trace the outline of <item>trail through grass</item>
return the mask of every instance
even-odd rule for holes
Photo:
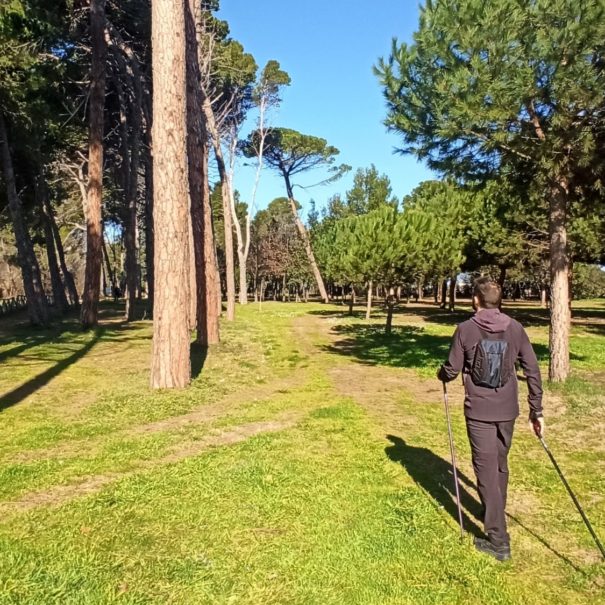
[[[361,605],[602,603],[605,574],[587,532],[540,448],[520,420],[511,457],[510,520],[514,561],[502,565],[474,552],[470,534],[461,543],[457,534],[448,449],[439,386],[431,376],[447,352],[454,322],[461,319],[425,306],[405,308],[397,315],[393,337],[382,336],[382,316],[371,321],[346,317],[341,306],[265,304],[261,313],[254,305],[239,309],[236,324],[223,327],[223,343],[204,356],[194,350],[203,369],[188,391],[154,394],[147,387],[151,328],[149,322],[121,325],[112,306],[107,306],[104,326],[95,334],[81,334],[71,322],[41,336],[24,327],[0,327],[2,423],[0,427],[0,604],[357,604]],[[605,534],[603,445],[604,399],[597,387],[603,379],[601,322],[604,309],[595,305],[581,309],[572,342],[576,375],[569,385],[546,393],[549,441],[599,534]],[[478,507],[461,409],[461,387],[454,384],[452,398],[467,528],[479,531]],[[527,307],[518,307],[543,360],[546,337],[543,314]]]

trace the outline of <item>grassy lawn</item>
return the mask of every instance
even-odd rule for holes
[[[452,384],[454,426],[468,535],[459,540],[446,430],[435,370],[446,355],[454,327],[468,312],[451,314],[426,305],[402,307],[396,315],[393,336],[384,337],[382,313],[367,323],[360,308],[352,318],[338,305],[264,303],[261,313],[255,305],[239,308],[236,323],[222,326],[223,343],[206,353],[192,349],[195,380],[188,391],[155,393],[148,389],[151,323],[122,324],[116,306],[105,305],[102,326],[96,333],[82,334],[73,320],[41,333],[6,319],[0,325],[0,512],[0,604],[315,604],[319,605],[488,604],[602,604],[605,566],[542,449],[525,427],[525,402],[511,454],[510,523],[514,560],[502,565],[473,551],[472,532],[479,532],[478,505],[462,414],[462,389]],[[597,531],[605,540],[605,304],[598,301],[577,305],[572,335],[573,378],[564,387],[546,389],[547,440]],[[547,362],[547,315],[533,305],[517,305],[509,310],[526,324],[544,368]]]

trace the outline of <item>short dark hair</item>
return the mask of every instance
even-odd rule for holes
[[[491,309],[500,308],[502,299],[502,290],[499,284],[491,279],[490,277],[479,277],[474,283],[473,296],[477,297],[480,307],[487,309]]]

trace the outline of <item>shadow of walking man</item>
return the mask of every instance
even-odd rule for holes
[[[400,463],[414,481],[458,523],[458,514],[455,499],[455,491],[452,465],[426,448],[409,446],[402,438],[392,435],[387,435],[387,439],[393,444],[385,448],[385,452],[388,458],[394,462]],[[460,496],[463,509],[463,519],[465,530],[476,536],[484,535],[479,526],[467,515],[466,510],[477,520],[481,520],[482,512],[481,504],[469,493],[465,487],[474,489],[474,483],[465,475],[458,470],[458,476],[460,483]]]

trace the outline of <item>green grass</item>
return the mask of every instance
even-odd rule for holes
[[[127,326],[111,321],[116,308],[107,306],[105,326],[96,334],[83,335],[71,321],[41,336],[24,327],[0,327],[0,359],[3,363],[0,393],[10,392],[0,428],[0,604],[292,604],[351,605],[601,603],[605,575],[586,530],[536,441],[519,425],[511,458],[511,527],[514,561],[502,565],[474,552],[469,535],[461,543],[456,526],[447,440],[440,400],[431,393],[433,371],[447,354],[454,316],[428,308],[420,312],[405,308],[397,315],[393,336],[383,336],[381,315],[368,324],[358,317],[348,318],[338,306],[266,304],[260,314],[255,305],[239,309],[236,323],[223,326],[223,343],[209,352],[201,373],[186,392],[154,393],[147,386],[151,328],[148,321]],[[602,336],[593,331],[598,322],[574,327],[575,378],[547,396],[561,398],[564,408],[549,426],[551,445],[599,533],[605,534],[604,479],[601,438],[590,422],[602,422],[602,399],[596,387],[601,379]],[[468,527],[477,524],[477,505],[459,401],[453,398],[454,426]],[[533,340],[545,343],[546,329],[539,314],[530,330]],[[585,318],[600,317],[602,306],[585,307]],[[379,390],[393,375],[402,378],[391,391]],[[99,486],[79,494],[77,486],[96,482]],[[259,434],[245,431],[259,423],[266,427]],[[376,400],[360,395],[376,389]]]

